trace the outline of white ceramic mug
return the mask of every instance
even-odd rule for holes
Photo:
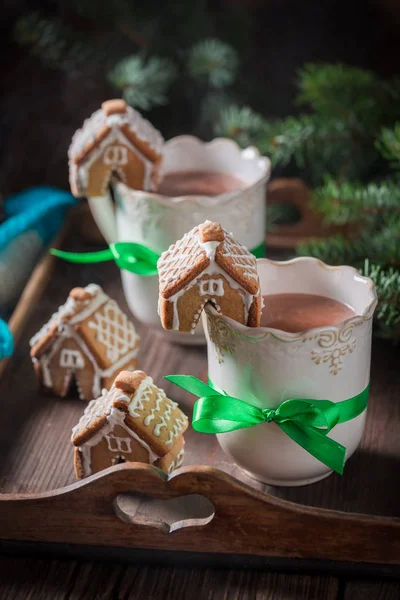
[[[244,188],[212,197],[202,196],[167,197],[154,193],[133,190],[118,182],[114,189],[116,211],[110,197],[89,198],[89,202],[94,217],[107,242],[130,241],[143,244],[160,254],[193,227],[206,220],[219,221],[227,231],[233,231],[238,240],[250,249],[260,246],[265,241],[266,209],[266,185],[270,175],[270,161],[252,147],[242,150],[231,140],[220,137],[206,144],[193,136],[179,136],[168,141],[164,146],[161,176],[170,171],[209,170],[228,173],[242,180],[248,185]],[[160,320],[157,313],[158,293],[158,276],[143,277],[121,270],[125,295],[131,312],[144,324],[161,329]],[[191,336],[177,332],[168,332],[168,339],[189,343],[203,343],[205,338],[199,327],[197,332]]]
[[[360,275],[356,269],[347,266],[331,267],[314,258],[304,257],[285,262],[278,262],[262,259],[257,261],[263,294],[288,293],[311,293],[329,297],[351,306],[357,315],[338,325],[315,328],[298,333],[289,333],[267,327],[249,328],[220,315],[210,306],[206,310],[209,376],[214,383],[232,396],[254,404],[259,407],[274,409],[285,400],[292,398],[326,399],[336,402],[348,399],[362,392],[369,383],[372,322],[373,313],[377,303],[375,288],[371,280]],[[288,437],[275,423],[269,422],[252,427],[217,435],[221,448],[241,467],[258,480],[274,485],[296,486],[316,482],[330,474],[331,470]],[[366,415],[365,411],[354,419],[337,425],[330,431],[329,436],[346,447],[348,459],[361,441]]]

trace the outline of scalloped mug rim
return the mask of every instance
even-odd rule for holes
[[[360,274],[356,268],[348,265],[329,265],[314,257],[304,256],[306,257],[298,257],[285,261],[277,261],[266,258],[257,259],[257,263],[271,264],[278,267],[286,267],[300,262],[305,263],[310,263],[315,266],[319,265],[327,270],[333,271],[338,270],[350,270],[360,279],[365,281],[369,286],[369,291],[372,295],[372,299],[367,306],[361,315],[356,315],[334,325],[328,325],[306,329],[294,333],[286,332],[282,330],[264,326],[256,327],[250,327],[218,313],[212,305],[207,305],[205,308],[206,312],[210,313],[213,317],[217,317],[227,323],[231,329],[238,331],[241,336],[257,341],[270,336],[281,341],[287,342],[288,341],[292,342],[300,340],[309,335],[318,335],[324,332],[340,329],[349,325],[370,320],[372,317],[378,301],[374,282],[370,278]]]
[[[240,193],[244,193],[264,184],[270,178],[271,172],[271,161],[267,156],[261,155],[258,149],[254,146],[249,146],[243,149],[234,140],[222,137],[218,137],[206,142],[195,136],[187,135],[178,135],[165,142],[165,147],[169,147],[181,144],[190,144],[199,146],[205,148],[213,149],[219,146],[231,146],[243,160],[253,161],[257,162],[262,170],[264,171],[260,178],[244,188],[223,193],[215,196],[201,195],[186,195],[171,197],[154,192],[139,190],[135,190],[129,187],[121,181],[117,182],[115,186],[134,193],[136,197],[144,197],[153,199],[168,206],[179,206],[183,204],[196,203],[203,206],[218,204],[219,205],[230,200]],[[251,151],[255,155],[251,157],[246,157]]]

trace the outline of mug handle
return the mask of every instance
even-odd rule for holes
[[[96,223],[108,244],[118,241],[118,232],[114,205],[111,196],[110,191],[108,191],[106,196],[88,197],[88,202],[93,216]]]

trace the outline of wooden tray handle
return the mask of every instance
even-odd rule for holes
[[[66,488],[42,494],[22,495],[0,495],[0,539],[11,539],[74,544],[118,546],[122,547],[246,554],[262,556],[335,559],[339,556],[345,561],[366,562],[400,565],[400,519],[351,514],[298,505],[252,489],[225,473],[211,467],[193,466],[180,469],[169,478],[156,468],[137,463],[116,466]],[[171,530],[162,525],[154,527],[154,523],[135,521],[116,513],[115,500],[122,495],[133,493],[164,500],[191,494],[197,494],[209,499],[216,512],[210,521]]]
[[[339,232],[346,233],[347,227],[330,226],[323,222],[322,216],[313,211],[310,205],[312,191],[301,179],[295,178],[278,178],[273,180],[268,184],[267,195],[267,205],[289,204],[297,208],[300,214],[300,218],[296,223],[277,225],[273,227],[272,231],[267,233],[266,242],[270,247],[281,248],[294,248],[299,244],[304,242],[312,238],[321,238],[329,236]],[[268,218],[268,207],[267,209],[267,220]]]

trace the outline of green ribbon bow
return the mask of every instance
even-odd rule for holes
[[[51,254],[70,262],[79,263],[95,263],[114,260],[118,267],[139,275],[146,276],[157,275],[157,262],[160,255],[143,245],[131,242],[117,242],[110,244],[108,249],[102,251],[85,253],[74,253],[61,251],[53,248],[49,250]]]
[[[224,433],[253,426],[266,422],[274,422],[294,441],[316,458],[333,470],[342,475],[345,461],[346,448],[326,435],[337,425],[353,419],[362,413],[367,406],[369,390],[369,385],[358,395],[344,401],[336,403],[328,400],[300,399],[289,399],[283,402],[275,409],[261,409],[229,395],[224,391],[217,388],[211,381],[209,386],[192,375],[168,375],[166,379],[185,390],[199,397],[194,406],[192,424],[194,429],[202,433]]]

